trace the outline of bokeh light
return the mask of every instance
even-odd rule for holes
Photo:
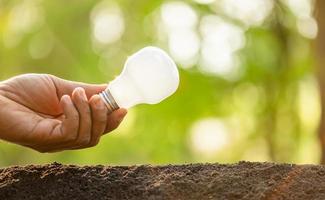
[[[312,16],[313,9],[312,2],[314,1],[310,0],[285,0],[285,1],[293,13],[299,18],[307,18]]]
[[[40,59],[44,58],[50,54],[54,46],[54,39],[52,35],[49,31],[43,31],[36,34],[35,35],[31,40],[29,46],[29,52],[32,58],[36,59]]]
[[[196,152],[203,156],[209,157],[214,155],[219,151],[225,147],[230,141],[229,140],[229,133],[226,126],[220,119],[214,118],[205,118],[207,119],[202,119],[198,121],[193,124],[190,132],[191,136],[191,148]]]
[[[92,32],[94,40],[98,43],[105,45],[113,43],[119,40],[122,36],[125,28],[123,15],[122,12],[117,4],[114,4],[109,1],[104,0],[96,5],[93,10],[91,14]]]
[[[163,22],[166,27],[167,28],[172,30],[175,29],[194,28],[196,25],[198,20],[198,16],[194,10],[191,6],[184,2],[179,1],[176,1],[172,2],[164,3],[161,7],[161,17]]]
[[[203,16],[200,26],[200,31],[203,39],[202,44],[202,56],[200,68],[202,71],[222,76],[226,78],[232,77],[236,74],[238,74],[238,60],[236,60],[236,51],[244,47],[245,43],[245,37],[244,32],[241,28],[237,26],[227,22],[219,17],[214,15]]]
[[[273,1],[271,0],[222,0],[220,2],[223,9],[227,15],[239,20],[243,23],[248,26],[256,26],[261,25],[271,12],[273,8]]]
[[[303,36],[309,39],[313,39],[316,38],[318,32],[318,28],[316,20],[313,17],[313,12],[314,10],[313,5],[314,1],[312,0],[286,0],[286,2],[291,11],[296,15],[297,19],[297,28],[299,33]]]
[[[169,50],[171,54],[176,61],[181,64],[180,66],[184,68],[188,68],[196,64],[199,50],[200,46],[200,40],[195,28],[196,28],[198,21],[198,17],[196,13],[192,7],[184,2],[177,1],[175,2],[169,2],[162,5],[161,10],[161,19],[163,24],[163,28],[167,35],[168,44]]]
[[[318,32],[318,28],[317,23],[315,19],[311,17],[307,18],[300,19],[297,21],[297,25],[299,33],[303,36],[307,38],[312,39],[316,38]]]
[[[215,2],[217,0],[193,0],[197,3],[202,4],[211,4]]]
[[[311,133],[315,131],[318,127],[317,126],[320,119],[321,111],[320,98],[319,89],[315,79],[312,77],[307,77],[301,81],[299,87],[299,99],[297,102],[297,108],[301,122],[302,126],[306,129],[307,132]]]
[[[178,31],[174,31],[169,34],[169,38],[168,43],[170,53],[172,54],[175,60],[176,60],[184,66],[191,66],[195,64],[196,63],[196,59],[199,51],[200,45],[200,41],[198,36],[194,31],[188,30],[182,30]]]
[[[39,5],[39,1],[28,0],[24,0],[16,4],[10,11],[7,25],[3,34],[3,42],[6,47],[11,48],[17,46],[21,40],[24,34],[28,33],[36,29],[41,26],[44,22],[43,11]]]

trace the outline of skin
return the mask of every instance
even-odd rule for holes
[[[109,111],[101,99],[97,94],[104,90],[107,85],[93,85],[69,81],[61,79],[52,75],[42,74],[25,74],[10,79],[0,83],[0,139],[28,147],[41,152],[53,152],[76,149],[81,149],[91,147],[97,145],[102,135],[117,128],[123,119],[127,112],[125,109],[120,109],[113,112]]]

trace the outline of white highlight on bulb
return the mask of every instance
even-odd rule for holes
[[[177,89],[179,84],[179,75],[177,67],[175,63],[166,52],[156,47],[145,47],[128,58],[122,72],[116,79],[109,83],[107,89],[113,97],[118,106],[124,108],[129,108],[138,104],[146,103],[147,104],[157,104],[174,93]]]

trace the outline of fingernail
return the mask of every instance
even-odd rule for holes
[[[126,109],[122,108],[120,109],[124,112],[121,112],[121,116],[124,116],[122,117],[126,116],[126,115],[128,111]]]
[[[84,89],[80,87],[81,88],[77,88],[77,93],[81,99],[82,98],[83,100],[87,100],[87,95],[86,97],[85,90]]]
[[[61,98],[62,101],[67,100],[68,96],[69,95],[63,95]]]
[[[122,113],[119,114],[120,121],[122,121],[126,115],[126,112]]]
[[[102,99],[97,95],[96,94],[95,105],[99,108],[103,108],[104,106],[102,102]]]

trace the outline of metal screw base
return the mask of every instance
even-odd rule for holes
[[[102,98],[102,99],[110,112],[112,112],[118,109],[119,109],[119,107],[115,100],[108,89],[105,90],[98,95]]]

